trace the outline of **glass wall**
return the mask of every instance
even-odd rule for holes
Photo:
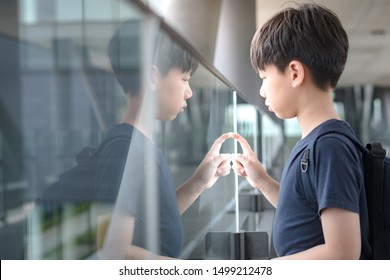
[[[10,35],[0,34],[0,49],[11,56],[0,67],[10,75],[8,79],[2,78],[0,101],[1,126],[0,135],[0,233],[1,259],[76,259],[157,257],[149,253],[189,259],[207,259],[206,236],[211,232],[267,231],[272,221],[259,228],[265,208],[272,210],[271,206],[249,207],[248,202],[253,192],[244,178],[237,178],[233,173],[219,178],[213,186],[195,197],[191,188],[189,202],[176,206],[176,191],[192,177],[218,137],[224,133],[236,131],[244,136],[270,171],[284,141],[281,127],[244,100],[240,94],[204,65],[198,64],[194,56],[181,45],[173,33],[161,27],[159,19],[134,1],[119,1],[19,0],[13,8],[18,21],[16,34]],[[215,153],[230,154],[241,151],[232,139],[227,139]],[[184,71],[170,73],[171,66]]]

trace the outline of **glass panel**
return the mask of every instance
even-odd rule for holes
[[[23,144],[23,163],[27,187],[26,192],[30,203],[26,204],[28,211],[24,254],[23,258],[34,259],[81,259],[95,257],[97,242],[101,241],[96,231],[100,230],[98,224],[102,213],[108,213],[112,205],[92,202],[89,197],[83,202],[83,186],[79,184],[75,186],[81,188],[76,191],[70,191],[70,197],[54,194],[62,200],[54,203],[46,201],[53,199],[44,191],[59,182],[59,175],[66,177],[65,173],[76,164],[75,156],[85,147],[95,147],[102,142],[109,128],[121,120],[126,104],[125,96],[112,73],[107,53],[107,45],[119,21],[119,15],[115,21],[93,22],[75,17],[71,19],[64,14],[57,13],[58,19],[51,24],[33,23],[27,20],[20,20],[27,23],[20,26],[20,54],[21,74],[20,79],[21,125]],[[127,6],[127,14],[121,13],[129,19],[139,21],[143,20],[142,14],[128,4],[122,2],[121,6]],[[104,19],[113,19],[113,14],[120,15],[119,11],[108,10],[100,10]],[[70,1],[69,6],[75,9],[74,14],[82,14],[82,4],[75,8]],[[54,10],[62,8],[63,2],[58,0]],[[134,67],[141,69],[136,61]],[[7,211],[7,219],[12,218]],[[140,29],[137,34],[143,34]]]
[[[57,17],[56,15],[56,21],[68,21],[66,22],[76,21],[80,22],[82,18],[83,8],[82,10],[83,2],[84,1],[76,0],[56,0],[55,3]]]
[[[163,17],[165,16],[170,4],[173,1],[171,0],[141,0],[144,2],[157,14]]]
[[[196,63],[165,31],[160,29],[157,17],[147,16],[131,5],[131,1],[90,1],[48,1],[26,1],[20,0],[17,8],[20,12],[17,38],[0,35],[0,48],[10,56],[1,67],[10,73],[9,79],[2,78],[1,104],[0,165],[0,235],[4,258],[47,259],[150,258],[150,254],[142,250],[130,251],[129,243],[154,253],[189,259],[203,259],[207,257],[205,238],[209,232],[233,232],[254,230],[259,219],[244,203],[238,203],[242,196],[253,191],[244,178],[236,178],[233,172],[217,180],[213,187],[204,191],[180,217],[176,206],[175,193],[194,174],[215,141],[221,134],[235,130],[246,138],[253,149],[258,152],[268,169],[272,168],[283,138],[281,128],[245,101],[238,92],[234,101],[234,91],[230,88],[203,65],[199,65],[190,78],[178,71],[179,83],[173,83],[165,69],[181,61],[169,59],[172,51],[183,54],[191,61],[184,65],[188,72]],[[115,69],[107,52],[110,40],[121,23],[129,26],[123,34],[129,37],[118,41],[118,65],[125,68]],[[115,148],[105,146],[107,136],[129,130],[133,131],[131,145],[116,144]],[[77,163],[88,171],[89,162],[98,171],[96,176],[70,175]],[[235,152],[235,141],[228,138],[221,146],[220,152],[227,155]],[[114,151],[115,156],[88,160],[100,144],[99,153]],[[123,89],[129,92],[143,92],[143,98],[125,96]],[[184,96],[176,95],[176,86],[185,87]],[[136,124],[133,130],[122,123],[132,121]],[[173,187],[169,192],[161,191],[161,186]],[[172,109],[173,104],[178,106],[173,113],[161,109]],[[136,221],[129,219],[129,214],[138,216]],[[3,241],[11,232],[12,240]],[[95,178],[94,184],[89,184],[91,177]],[[113,70],[121,72],[115,77]],[[235,182],[239,192],[235,193]]]
[[[83,2],[85,6],[85,19],[89,21],[102,21],[117,20],[119,16],[118,1],[92,0],[83,0]]]

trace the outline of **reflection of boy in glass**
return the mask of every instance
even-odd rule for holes
[[[145,152],[148,148],[155,151],[154,158],[155,164],[159,217],[155,220],[158,224],[159,250],[152,253],[165,257],[178,257],[182,243],[182,228],[180,215],[192,204],[202,191],[212,186],[219,176],[227,175],[230,171],[230,160],[228,155],[218,154],[222,144],[230,135],[225,134],[217,139],[206,156],[193,175],[176,190],[168,165],[161,152],[154,144],[151,139],[151,129],[147,120],[151,111],[144,108],[143,100],[146,94],[152,94],[155,101],[155,119],[166,121],[172,120],[187,107],[187,100],[193,95],[188,82],[199,64],[186,51],[172,41],[167,35],[160,33],[157,45],[156,56],[150,69],[150,81],[149,88],[145,90],[141,88],[141,65],[140,32],[142,25],[138,22],[125,22],[117,30],[110,41],[108,52],[112,66],[118,81],[128,97],[127,110],[121,122],[111,129],[106,137],[115,137],[115,135],[128,135],[114,140],[114,144],[106,148],[99,164],[100,168],[97,180],[97,192],[98,200],[112,202],[116,201],[116,210],[99,256],[101,258],[127,258],[142,259],[151,257],[151,252],[147,251],[146,237],[148,233],[146,228],[147,218],[145,203],[145,182],[149,172]]]

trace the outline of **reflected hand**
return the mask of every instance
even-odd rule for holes
[[[245,138],[240,135],[235,133],[233,134],[233,138],[238,141],[243,151],[243,154],[236,154],[232,155],[232,163],[233,163],[232,167],[234,171],[237,175],[246,177],[250,185],[258,190],[260,184],[268,175],[260,162],[257,157],[257,156],[248,143]]]
[[[231,154],[220,154],[220,150],[225,140],[231,137],[232,133],[225,133],[215,140],[209,151],[205,157],[196,170],[193,176],[192,175],[192,180],[198,185],[200,190],[203,190],[211,187],[217,180],[221,176],[225,176],[229,174],[231,169]]]

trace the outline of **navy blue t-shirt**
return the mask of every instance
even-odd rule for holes
[[[117,139],[109,143],[103,150],[99,160],[96,181],[96,190],[97,200],[106,202],[115,203],[117,208],[121,211],[129,214],[135,218],[135,224],[133,240],[132,244],[146,249],[147,243],[147,208],[154,208],[149,204],[152,199],[146,197],[149,193],[146,189],[147,181],[152,178],[152,184],[158,187],[153,191],[158,195],[157,204],[152,206],[157,207],[157,213],[153,214],[159,216],[155,220],[158,224],[159,231],[155,234],[159,238],[160,248],[160,252],[154,252],[162,255],[172,257],[178,257],[182,247],[183,234],[181,218],[177,206],[175,185],[167,163],[160,149],[139,131],[130,125],[126,124],[120,124],[113,127],[106,137]],[[148,148],[152,153],[153,163],[148,162],[146,152]],[[151,171],[156,175],[154,180],[150,173]]]
[[[274,247],[278,256],[282,256],[294,254],[324,243],[324,238],[322,230],[320,215],[322,210],[326,208],[340,208],[360,214],[362,241],[362,253],[361,258],[366,258],[370,251],[368,243],[368,218],[364,187],[364,181],[361,157],[353,143],[344,136],[333,134],[327,134],[318,139],[315,148],[315,174],[314,193],[318,202],[318,210],[312,208],[305,195],[302,186],[301,161],[305,148],[315,139],[317,131],[327,126],[340,126],[353,135],[353,131],[347,123],[339,120],[329,120],[319,126],[303,139],[297,142],[290,155],[283,171],[274,222],[273,235]]]

